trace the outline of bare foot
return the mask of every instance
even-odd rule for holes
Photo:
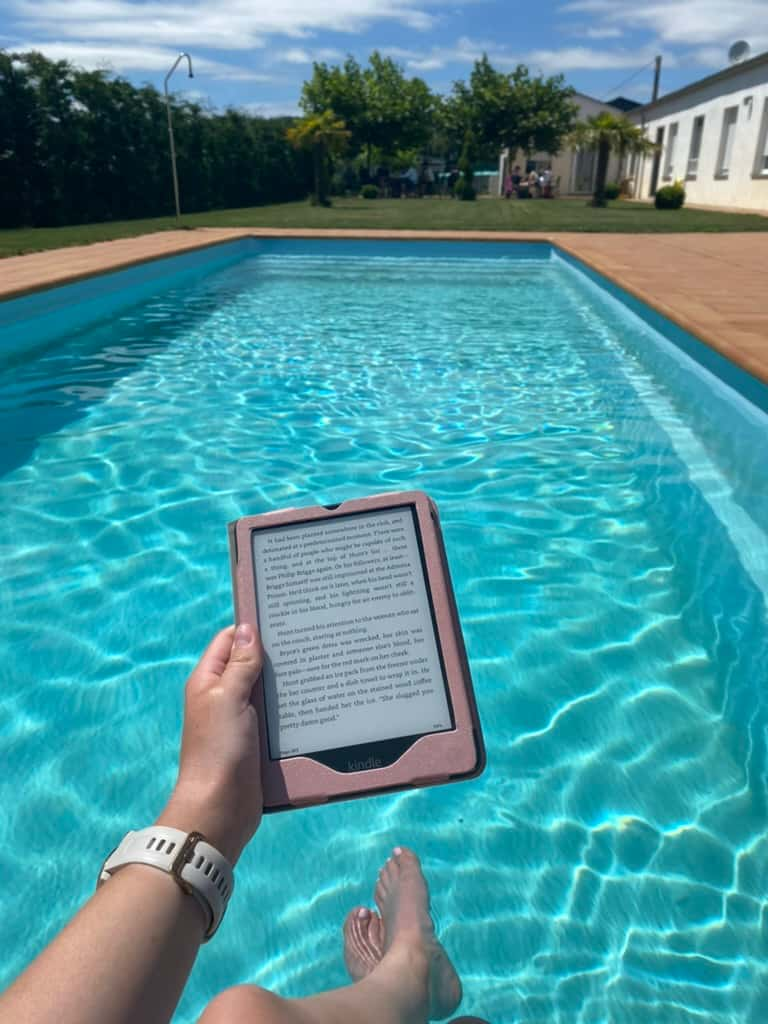
[[[381,916],[384,953],[399,945],[421,948],[428,955],[430,966],[429,979],[430,1019],[442,1019],[449,1016],[461,1001],[462,993],[460,980],[445,951],[437,939],[429,910],[429,893],[418,859],[411,850],[397,847],[380,872],[374,895]]]
[[[349,912],[344,924],[344,957],[348,972],[354,981],[359,981],[376,967],[384,955],[382,922],[378,914],[364,907],[358,907]]]

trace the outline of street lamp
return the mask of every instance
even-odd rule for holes
[[[194,78],[191,58],[188,53],[183,52],[178,55],[176,60],[165,77],[164,86],[168,125],[174,192],[175,200],[176,220],[180,220],[180,209],[178,184],[174,141],[171,112],[168,88],[168,80],[182,59],[186,57],[188,64],[190,78]]]

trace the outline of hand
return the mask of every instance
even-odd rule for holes
[[[262,650],[257,631],[251,624],[228,627],[214,637],[186,684],[184,722],[178,779],[170,799],[157,823],[189,831],[200,831],[233,865],[259,826],[263,809],[258,712],[254,693],[262,668]]]

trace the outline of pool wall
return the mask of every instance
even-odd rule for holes
[[[618,301],[677,348],[764,412],[768,412],[768,386],[667,317],[570,253],[549,241],[483,241],[321,238],[269,238],[251,237],[217,244],[176,256],[166,257],[0,302],[0,359],[5,360],[47,345],[73,330],[79,330],[131,306],[160,291],[188,284],[241,260],[263,252],[305,255],[309,251],[319,256],[355,255],[362,260],[373,253],[394,258],[413,257],[417,246],[419,254],[431,259],[444,258],[478,259],[561,260]]]
[[[469,259],[505,258],[550,260],[553,249],[548,242],[496,243],[347,239],[251,238],[213,245],[176,256],[166,257],[0,302],[0,359],[6,359],[46,345],[73,330],[80,330],[167,289],[186,285],[248,257],[264,252],[306,255],[308,250],[319,256],[339,255],[344,250],[363,259],[375,248],[376,254],[396,258],[414,255],[415,245],[424,256]]]
[[[752,375],[735,364],[699,338],[681,327],[672,320],[566,251],[554,245],[552,254],[579,271],[606,292],[614,297],[647,324],[702,366],[764,411],[768,412],[768,387]]]
[[[90,277],[84,280],[39,291],[20,297],[0,302],[0,360],[40,347],[75,329],[79,330],[146,299],[162,290],[193,282],[242,259],[249,253],[250,238],[213,246],[176,256],[157,259],[127,268]]]

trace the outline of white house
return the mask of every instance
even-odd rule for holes
[[[547,153],[535,153],[527,156],[519,152],[510,157],[508,150],[504,149],[500,155],[497,188],[498,195],[503,193],[503,183],[507,170],[518,164],[523,172],[541,171],[550,166],[560,194],[588,195],[593,193],[597,162],[597,150],[578,150],[568,147],[555,156]],[[578,107],[578,120],[582,121],[603,112],[619,116],[625,113],[628,107],[633,108],[638,105],[620,98],[609,102],[603,102],[578,92],[571,97]],[[612,154],[608,167],[607,182],[619,181],[619,160]]]
[[[686,202],[694,204],[763,210],[768,211],[768,52],[731,65],[716,73],[664,96],[630,113],[631,120],[643,125],[649,138],[658,144],[659,150],[652,156],[629,158],[627,173],[633,181],[633,193],[636,198],[650,198],[661,185],[683,180],[686,190]]]

